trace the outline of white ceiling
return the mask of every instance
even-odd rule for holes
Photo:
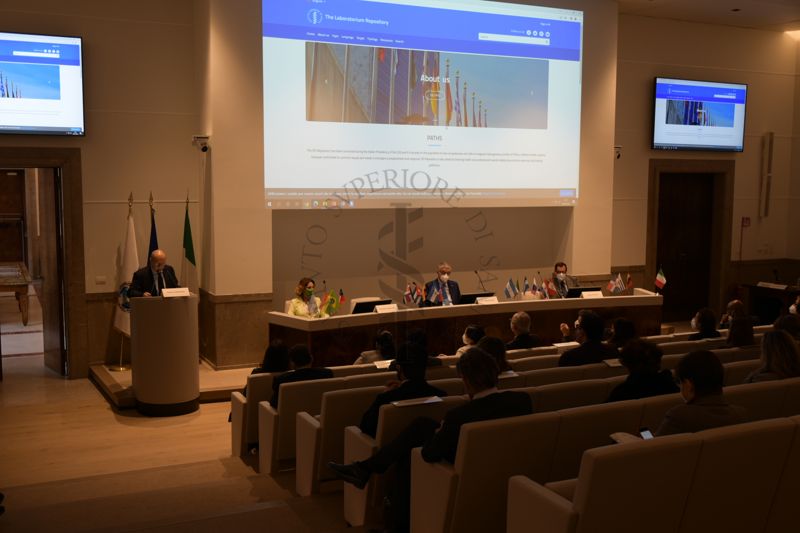
[[[618,0],[619,10],[623,13],[721,25],[726,25],[776,31],[800,30],[800,0]]]

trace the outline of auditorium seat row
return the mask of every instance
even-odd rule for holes
[[[322,403],[319,416],[313,416],[306,412],[298,412],[296,427],[296,490],[299,495],[305,496],[318,492],[320,482],[333,479],[332,473],[324,466],[331,461],[341,463],[343,459],[343,433],[348,426],[357,426],[363,413],[383,387],[364,388],[325,392],[322,396]],[[514,389],[527,392],[531,397],[534,412],[544,412],[605,402],[613,388],[624,380],[625,375],[601,379],[590,379]],[[725,363],[725,385],[741,384],[746,376],[761,364],[757,359]],[[433,385],[446,391],[449,396],[458,396],[464,393],[462,380],[455,378],[431,381]],[[400,409],[406,415],[412,411]],[[405,415],[399,424],[408,419]]]
[[[776,418],[703,431],[590,449],[584,452],[576,479],[542,484],[524,476],[512,476],[508,482],[507,533],[587,533],[592,532],[647,533],[704,533],[712,531],[731,533],[782,533],[798,530],[800,491],[800,416]]]
[[[285,384],[280,388],[278,410],[271,406],[268,401],[272,393],[272,374],[252,374],[248,379],[248,394],[246,398],[238,392],[232,393],[232,454],[242,456],[252,445],[259,444],[259,470],[263,473],[273,473],[281,461],[288,461],[295,458],[296,419],[297,413],[304,412],[312,418],[321,412],[323,394],[330,391],[383,385],[396,376],[390,372],[375,372],[365,374]],[[626,375],[626,368],[599,363],[575,367],[548,368],[527,371],[504,377],[500,380],[499,387],[505,389],[535,386],[579,380],[598,379]],[[730,348],[715,351],[724,363],[742,360],[751,360],[758,357],[758,347]],[[452,367],[431,367],[428,371],[430,381],[437,383],[437,378],[456,378],[456,370]],[[683,355],[675,354],[663,358],[663,368],[672,368]],[[252,425],[244,419],[251,405],[256,407],[257,421]],[[543,359],[554,358],[549,362],[557,365],[557,356],[541,356],[532,359]],[[256,437],[246,437],[246,431],[251,427],[256,430]],[[265,382],[269,384],[269,388],[264,387]]]
[[[523,416],[468,424],[462,427],[455,464],[425,464],[417,449],[412,453],[411,528],[416,533],[505,531],[507,483],[511,476],[524,475],[541,484],[574,478],[578,475],[583,451],[612,444],[609,435],[616,432],[638,433],[641,427],[657,428],[667,410],[683,401],[678,394],[645,399],[586,406]],[[730,386],[724,390],[729,403],[744,406],[752,421],[800,414],[800,378],[787,380]],[[737,475],[745,476],[760,468],[760,459],[749,461],[741,452],[729,457],[727,468],[737,469]],[[625,499],[616,499],[621,514],[629,510]],[[724,528],[711,527],[704,531],[732,531]],[[654,531],[648,525],[642,525],[641,531]],[[617,531],[613,528],[608,530],[594,529],[590,531]]]
[[[231,393],[231,448],[233,456],[244,456],[250,448],[258,443],[258,402],[267,401],[272,397],[272,390],[273,376],[281,374],[265,373],[248,375],[247,380],[247,396],[237,391]],[[371,363],[358,365],[348,365],[329,367],[332,371],[334,378],[342,378],[361,375],[382,374],[382,380],[377,380],[382,384],[394,378],[396,374]],[[429,379],[439,379],[455,376],[455,369],[446,366],[429,369]],[[366,386],[361,384],[345,382],[351,386]]]

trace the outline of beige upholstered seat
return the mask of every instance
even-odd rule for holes
[[[418,417],[423,416],[440,420],[447,411],[467,401],[466,396],[442,398],[442,402],[400,407],[389,404],[381,407],[375,440],[362,432],[356,427],[352,426],[345,428],[344,441],[344,462],[349,463],[369,458],[383,445],[393,439],[410,423]],[[368,485],[361,490],[349,484],[344,485],[344,517],[346,522],[352,526],[362,526],[370,515],[379,512],[382,502],[383,489],[382,476],[372,476]]]
[[[504,530],[505,495],[497,487],[499,473],[501,485],[513,474],[524,474],[541,484],[577,477],[582,455],[587,450],[612,443],[608,435],[615,432],[637,433],[640,427],[657,428],[667,410],[683,401],[677,393],[638,400],[586,406],[493,421],[468,424],[462,428],[455,465],[443,463],[428,466],[417,453],[412,456],[412,523],[415,531],[459,532]],[[756,418],[777,417],[788,411],[800,412],[800,392],[790,393],[800,388],[800,378],[789,380],[726,387],[725,393],[731,402],[754,411]],[[537,447],[555,437],[551,453],[546,453]],[[541,426],[543,420],[554,424],[555,431]],[[556,522],[570,523],[570,518],[564,514]],[[525,454],[518,450],[537,449],[536,453]],[[536,391],[528,390],[535,397]]]
[[[509,533],[531,531],[532,524],[542,533],[602,533],[675,532],[688,533],[716,531],[741,532],[763,531],[766,524],[774,531],[790,531],[796,528],[796,501],[798,482],[786,474],[800,466],[799,454],[792,455],[799,427],[793,419],[774,419],[704,431],[694,434],[685,434],[592,449],[584,452],[577,480],[541,484],[519,475],[509,480],[507,527]]]
[[[343,460],[344,428],[358,425],[363,414],[378,394],[386,389],[379,386],[325,392],[322,396],[320,415],[315,417],[307,412],[297,413],[296,432],[296,491],[303,497],[318,491],[319,482],[335,478],[327,468],[327,463],[332,461],[340,464]],[[450,378],[428,382],[432,385],[446,392],[448,396],[459,396],[464,394],[463,381],[459,378]]]
[[[286,383],[279,388],[278,409],[273,408],[268,401],[260,402],[258,408],[259,472],[268,474],[276,471],[280,461],[293,460],[295,455],[296,421],[297,413],[305,411],[313,416],[320,413],[322,396],[326,391],[380,385],[385,383],[394,377],[394,373],[387,372],[353,376]]]

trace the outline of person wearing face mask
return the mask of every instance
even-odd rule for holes
[[[562,262],[557,262],[554,267],[554,271],[552,277],[552,282],[559,298],[566,298],[568,293],[570,279],[567,275],[567,271],[568,269],[566,263]]]
[[[441,262],[437,268],[437,278],[425,284],[424,297],[420,303],[420,307],[459,305],[461,295],[458,283],[449,278],[453,269],[447,262]]]
[[[579,347],[564,352],[558,360],[558,366],[577,366],[602,362],[606,359],[618,358],[619,353],[615,347],[602,342],[604,331],[604,323],[602,318],[596,313],[590,310],[581,310],[575,323],[574,340],[580,343]]]
[[[485,336],[485,332],[483,326],[472,324],[467,326],[462,336],[463,345],[458,349],[455,355],[460,357],[469,349],[477,345],[478,342]]]
[[[320,298],[314,295],[315,283],[311,278],[304,277],[299,282],[295,290],[296,297],[291,300],[288,314],[295,316],[310,318],[324,318],[328,316],[322,309]]]
[[[685,402],[670,409],[665,415],[663,420],[655,434],[659,436],[681,433],[695,432],[718,427],[746,422],[747,418],[744,408],[729,404],[723,396],[724,369],[719,359],[712,352],[704,350],[691,352],[680,360],[675,370],[676,379],[680,387],[680,393]]]
[[[717,338],[721,336],[720,332],[716,329],[717,325],[716,318],[713,311],[709,308],[701,308],[691,320],[691,328],[697,332],[688,336],[688,340],[699,340],[709,338]]]

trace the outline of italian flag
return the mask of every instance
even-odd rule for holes
[[[198,293],[199,287],[197,264],[195,256],[188,209],[188,199],[187,197],[185,216],[183,238],[183,256],[181,268],[181,284],[189,289],[193,293]]]
[[[662,268],[661,269],[660,267],[655,280],[655,284],[657,288],[662,289],[666,285],[667,281]]]

